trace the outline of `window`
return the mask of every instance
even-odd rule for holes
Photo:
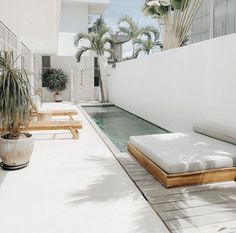
[[[50,68],[51,64],[50,66],[50,56],[42,56],[42,73],[43,75],[45,71]]]
[[[9,29],[0,21],[0,50],[8,51],[8,52],[12,51],[15,59],[17,58],[16,66],[24,68],[29,74],[32,68],[32,55],[30,50],[22,43],[20,43],[20,41],[13,32]]]
[[[94,59],[94,86],[97,87],[99,86],[99,70],[98,59],[96,56]]]
[[[51,68],[51,65],[50,56],[42,56],[42,76],[44,74],[46,70]],[[44,84],[42,81],[42,85],[44,88]]]
[[[50,56],[42,56],[42,67],[44,67],[47,68],[45,67],[50,68]]]
[[[32,55],[29,49],[22,43],[21,44],[21,67],[25,69],[26,71],[30,72],[32,68],[31,69],[32,64],[32,60],[31,59]]]
[[[15,59],[17,56],[17,39],[15,35],[1,22],[0,23],[0,50],[4,50],[9,52],[12,51],[13,51]]]

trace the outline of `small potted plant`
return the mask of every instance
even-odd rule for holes
[[[32,103],[30,89],[30,84],[27,73],[24,69],[16,68],[15,65],[15,60],[12,52],[8,52],[2,51],[0,54],[0,129],[0,157],[2,161],[2,168],[10,170],[14,170],[22,168],[27,166],[32,153],[34,144],[34,140],[32,134],[26,133],[24,131],[31,119],[30,115],[32,107]]]
[[[61,69],[50,68],[45,71],[42,77],[42,81],[43,87],[46,87],[50,92],[54,92],[55,94],[54,93],[55,102],[62,102],[61,92],[65,90],[67,88],[68,80],[68,75]]]

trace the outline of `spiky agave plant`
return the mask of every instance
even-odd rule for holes
[[[8,139],[17,139],[23,137],[22,128],[26,127],[30,120],[30,112],[32,107],[32,103],[30,89],[30,82],[26,71],[23,69],[15,67],[16,59],[15,61],[13,52],[0,51],[0,121],[1,127],[5,136],[4,137]]]
[[[144,15],[151,16],[157,19],[161,27],[161,33],[162,33],[164,49],[176,48],[181,46],[188,36],[191,27],[194,19],[201,5],[203,0],[146,0],[143,9]]]

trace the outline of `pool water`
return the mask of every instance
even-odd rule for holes
[[[109,106],[104,107],[83,107],[85,110],[96,123],[110,139],[118,149],[122,152],[127,152],[127,144],[130,136],[140,135],[157,134],[167,133],[167,131],[136,116],[122,109],[115,106]]]

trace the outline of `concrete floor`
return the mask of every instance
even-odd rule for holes
[[[83,128],[80,132],[80,140],[72,140],[70,134],[64,131],[55,133],[43,131],[34,133],[36,139],[33,154],[29,166],[22,170],[9,172],[0,170],[0,232],[3,233],[156,233],[169,232],[164,224],[151,208],[104,143],[90,125],[81,112],[77,118],[83,122]],[[46,104],[42,108],[70,108],[76,106],[68,104]]]

